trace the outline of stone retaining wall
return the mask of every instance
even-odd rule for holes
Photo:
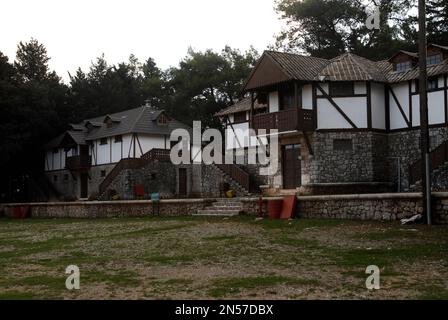
[[[394,221],[413,216],[422,212],[421,197],[420,193],[391,194],[336,195],[318,196],[299,196],[296,215],[301,218],[324,218],[361,220]],[[152,201],[115,201],[113,202],[81,202],[59,203],[11,204],[0,205],[0,215],[12,216],[12,207],[25,204],[31,208],[31,217],[40,218],[100,218],[123,217],[138,217],[149,216],[153,214]],[[195,214],[199,209],[203,209],[212,203],[215,199],[187,199],[183,200],[162,200],[160,206],[160,216],[189,216]],[[448,224],[448,193],[433,193],[433,219],[435,223]],[[245,214],[255,216],[259,214],[260,198],[240,198]],[[267,204],[269,200],[282,199],[282,197],[262,198],[261,208],[263,215],[267,215]]]
[[[296,216],[302,218],[344,219],[361,220],[390,221],[394,221],[410,217],[422,213],[422,202],[420,193],[389,193],[385,194],[340,195],[312,196],[299,196]],[[433,219],[435,223],[448,224],[448,193],[433,193]],[[251,198],[242,198],[243,207],[246,214],[253,215],[258,215],[259,209],[259,199]],[[283,199],[280,197],[274,198],[264,198],[262,206],[263,214],[267,216],[267,203],[269,199]]]
[[[6,217],[12,217],[12,207],[20,205],[29,206],[31,210],[31,217],[36,218],[104,218],[127,217],[141,217],[153,215],[153,205],[152,201],[124,201],[102,202],[97,201],[93,202],[42,203],[26,204],[12,204],[0,205],[0,210]],[[211,200],[201,199],[189,199],[187,200],[162,200],[160,203],[160,216],[189,216],[197,212],[198,209],[203,209],[211,203]]]

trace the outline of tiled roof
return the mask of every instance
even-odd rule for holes
[[[266,54],[270,55],[291,77],[297,80],[306,80],[311,81],[315,79],[317,74],[327,65],[328,65],[329,61],[325,59],[288,53],[277,52],[273,51],[266,51]]]
[[[214,115],[217,116],[224,116],[230,114],[238,113],[239,112],[250,111],[251,107],[251,103],[250,98],[247,98],[240,101],[235,104],[224,109],[223,109]],[[256,101],[254,104],[254,109],[260,109],[265,108],[268,106],[260,104],[259,105]]]
[[[87,141],[99,139],[112,136],[136,133],[158,135],[170,135],[172,131],[179,128],[183,128],[190,131],[190,127],[168,116],[170,121],[165,125],[159,125],[157,119],[165,111],[146,106],[141,107],[132,109],[117,113],[85,120],[78,124],[74,124],[70,125],[71,129],[51,141],[47,144],[47,148],[53,148],[59,146],[63,141],[65,136],[68,135],[78,144],[86,144]],[[103,121],[107,118],[113,119],[113,123],[109,125]],[[93,125],[90,130],[85,125],[89,123]]]
[[[313,80],[319,81],[321,76],[325,77],[325,81],[372,81],[385,82],[386,80],[384,75],[378,67],[376,63],[367,59],[350,53],[346,53],[329,61],[328,65],[323,68]]]

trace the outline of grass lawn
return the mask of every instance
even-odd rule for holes
[[[18,220],[0,219],[0,299],[253,299],[448,299],[448,227],[402,226],[398,224],[326,220],[258,221],[248,217],[228,218],[161,218],[86,220]],[[372,293],[365,288],[365,268],[371,264],[381,268],[381,289]],[[74,264],[81,269],[81,290],[69,292],[65,287],[65,267]]]

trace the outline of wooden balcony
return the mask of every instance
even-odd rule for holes
[[[255,130],[264,129],[268,130],[272,130],[276,129],[280,132],[295,131],[314,131],[313,110],[300,109],[296,108],[273,113],[262,114],[254,116],[252,123],[252,128]]]
[[[92,158],[93,157],[84,155],[82,156],[78,155],[78,156],[67,157],[66,159],[65,168],[72,171],[82,171],[89,170],[92,165]]]

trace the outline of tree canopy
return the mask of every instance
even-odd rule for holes
[[[416,19],[411,14],[415,8],[415,0],[276,0],[276,9],[287,22],[287,28],[277,36],[276,47],[292,51],[300,51],[317,57],[332,58],[344,52],[351,52],[376,60],[391,57],[398,49],[410,49],[415,46],[416,36]],[[366,24],[367,12],[372,13],[375,6],[379,8],[380,16],[380,28],[369,30]]]

